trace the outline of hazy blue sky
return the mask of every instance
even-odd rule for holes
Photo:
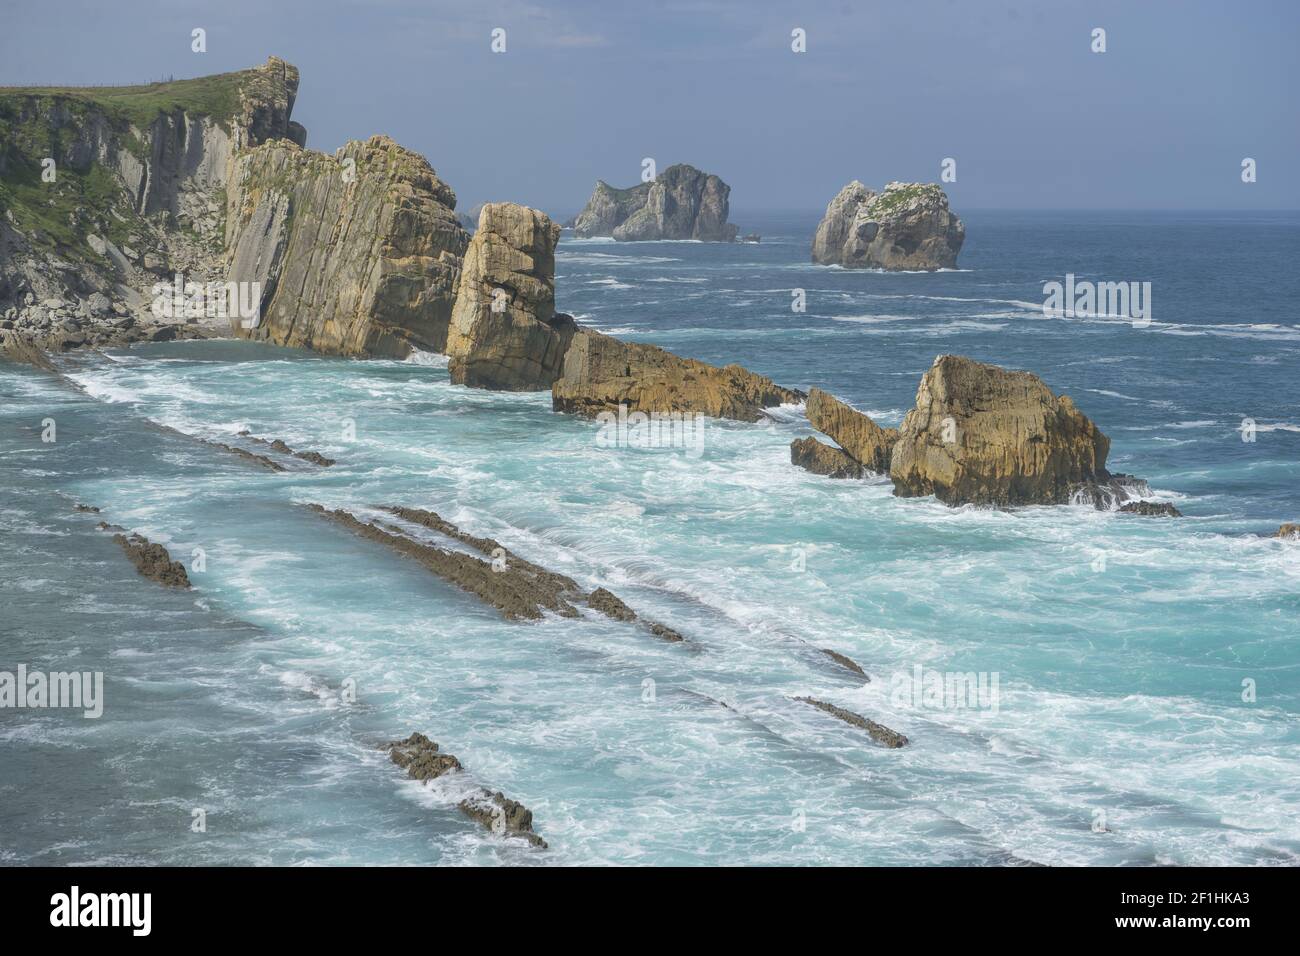
[[[380,131],[425,154],[467,207],[482,200],[514,200],[566,217],[580,208],[598,177],[622,186],[638,181],[642,157],[694,163],[731,183],[734,209],[820,209],[846,181],[938,180],[941,159],[956,158],[958,182],[945,185],[957,208],[1300,208],[1300,3],[1295,0],[1091,0],[974,0],[802,2],[679,0],[527,2],[523,0],[58,0],[0,0],[0,84],[128,83],[241,69],[278,54],[302,69],[296,117],[309,129],[309,146],[329,150]],[[492,54],[489,35],[495,26],[507,30],[507,53]],[[1242,157],[1258,160],[1258,183],[1240,182]],[[190,30],[207,29],[208,53],[191,53]],[[1090,52],[1092,28],[1107,29],[1107,53]],[[790,31],[807,30],[807,53],[792,53]]]

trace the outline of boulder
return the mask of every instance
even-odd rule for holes
[[[574,334],[564,359],[562,373],[552,387],[553,409],[594,418],[602,412],[618,413],[621,406],[629,412],[698,414],[753,422],[764,418],[763,409],[786,403],[798,403],[806,397],[802,392],[777,386],[772,380],[734,364],[719,368],[694,359],[686,359],[652,345],[624,342],[604,334],[579,328]]]
[[[830,202],[815,234],[812,246],[812,261],[817,264],[890,270],[932,270],[954,267],[965,236],[965,226],[949,209],[947,196],[937,184],[890,182],[880,194],[855,180],[844,187]]]
[[[898,439],[898,430],[881,428],[868,416],[818,388],[812,388],[808,394],[806,413],[811,426],[828,435],[851,457],[867,469],[882,474],[888,472],[893,445]]]
[[[511,203],[485,204],[476,230],[466,252],[446,343],[451,381],[473,387],[509,390],[541,390],[549,388],[560,374],[564,354],[577,327],[570,316],[555,313],[554,255],[561,228],[542,212]]]
[[[857,461],[843,450],[826,444],[813,437],[793,440],[790,447],[792,464],[819,475],[834,478],[862,478],[866,473],[866,469]]]
[[[1294,538],[1300,538],[1300,523],[1283,523],[1274,536],[1281,539]]]
[[[1016,505],[1066,503],[1078,485],[1105,481],[1110,477],[1104,466],[1110,441],[1066,396],[1056,396],[1035,374],[1011,371],[956,355],[940,355],[920,381],[915,408],[906,415],[892,453],[890,472],[896,496],[933,495],[948,504]]]

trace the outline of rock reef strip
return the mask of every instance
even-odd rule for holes
[[[548,570],[514,554],[494,539],[470,535],[432,511],[398,506],[384,506],[379,509],[402,520],[430,530],[465,545],[485,556],[486,560],[461,551],[444,548],[415,539],[395,524],[387,527],[361,520],[346,510],[331,510],[312,503],[309,508],[361,535],[381,543],[420,562],[427,569],[499,610],[509,620],[539,620],[547,610],[564,617],[577,618],[579,605],[585,605],[616,620],[643,623],[650,632],[669,642],[683,641],[682,636],[671,628],[641,619],[627,605],[603,588],[589,595],[571,578]]]
[[[117,532],[112,539],[119,545],[141,575],[167,587],[188,590],[191,586],[185,567],[181,562],[173,560],[165,547],[135,533],[128,535]]]
[[[462,813],[485,828],[500,835],[524,839],[534,846],[547,849],[547,842],[533,830],[533,813],[518,802],[508,798],[501,792],[480,787],[457,804]],[[453,755],[441,752],[438,745],[423,734],[415,732],[406,739],[385,744],[381,749],[388,751],[393,763],[406,770],[410,779],[425,782],[434,780],[446,774],[463,772],[462,763]]]
[[[293,449],[282,440],[278,438],[270,440],[255,436],[247,428],[238,432],[239,436],[256,443],[270,448],[278,453],[297,458],[322,467],[329,467],[336,464],[336,460],[332,459],[313,451],[302,452]]]
[[[853,712],[829,703],[810,697],[795,697],[796,701],[809,704],[851,725],[864,730],[876,741],[889,748],[901,748],[909,742],[906,736]]]

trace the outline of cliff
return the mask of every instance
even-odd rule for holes
[[[220,278],[225,190],[237,152],[279,137],[305,143],[306,131],[290,119],[298,85],[298,70],[274,56],[258,68],[208,77],[131,87],[61,88],[12,88],[0,90],[0,314],[17,329],[33,337],[53,333],[65,326],[131,315],[148,318],[152,284],[179,271],[198,281]]]
[[[574,232],[578,237],[609,236],[622,241],[636,241],[670,239],[693,239],[705,241],[735,241],[738,229],[728,222],[730,187],[718,177],[685,164],[677,164],[667,168],[651,182],[620,190],[600,181],[584,209],[574,220]]]
[[[310,151],[281,139],[240,154],[228,193],[226,238],[229,281],[262,283],[261,320],[252,328],[234,327],[240,336],[335,354],[404,357],[413,349],[443,352],[468,236],[454,215],[455,195],[423,158],[380,135],[363,142],[351,141],[332,155]]]
[[[892,182],[879,194],[855,180],[847,185],[832,199],[816,231],[812,245],[812,261],[817,264],[890,270],[931,270],[954,267],[965,237],[965,226],[949,209],[947,196],[938,185]]]

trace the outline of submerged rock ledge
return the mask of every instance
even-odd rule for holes
[[[500,835],[525,839],[532,845],[543,849],[548,847],[546,841],[533,830],[533,816],[530,810],[500,792],[478,787],[475,791],[458,802],[458,807],[463,814],[489,830]],[[434,780],[447,774],[463,772],[463,764],[453,755],[441,752],[438,744],[420,732],[414,732],[407,739],[387,743],[380,748],[389,752],[392,762],[407,771],[409,779],[425,782]]]
[[[908,744],[909,740],[906,736],[860,715],[832,704],[810,697],[794,697],[796,701],[809,704],[851,725],[867,731],[871,738],[889,748],[900,748]]]
[[[191,586],[184,564],[178,561],[173,561],[168,551],[163,545],[152,542],[140,534],[134,533],[128,535],[118,532],[112,539],[120,546],[139,574],[166,587],[188,590]]]
[[[490,561],[462,551],[444,548],[416,539],[396,524],[384,525],[362,520],[344,509],[331,510],[315,503],[307,505],[315,512],[363,536],[379,542],[420,562],[425,568],[494,607],[510,620],[540,620],[546,610],[571,619],[581,616],[576,605],[584,605],[614,620],[642,623],[655,636],[673,643],[685,640],[680,633],[666,626],[640,618],[629,606],[602,587],[588,595],[572,578],[548,570],[512,553],[494,539],[470,535],[432,511],[398,506],[377,506],[379,510],[468,546]]]

